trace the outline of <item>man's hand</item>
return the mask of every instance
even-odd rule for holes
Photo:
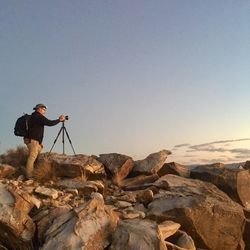
[[[60,115],[60,116],[59,118],[60,122],[64,122],[65,120],[65,116],[64,115]]]

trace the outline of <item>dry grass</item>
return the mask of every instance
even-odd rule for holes
[[[36,180],[40,182],[44,182],[53,179],[55,177],[51,163],[46,157],[41,157],[43,158],[39,158],[36,165],[34,170],[33,175]]]
[[[24,146],[19,146],[15,149],[8,149],[5,154],[0,155],[0,163],[5,164],[11,165],[12,166],[16,168],[18,168],[26,165],[26,163],[28,155],[28,151],[26,147]]]

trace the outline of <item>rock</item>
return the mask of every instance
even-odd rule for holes
[[[37,193],[53,199],[57,199],[58,197],[58,191],[54,189],[50,188],[47,188],[45,187],[40,186],[36,188],[35,191]]]
[[[0,206],[5,205],[13,205],[15,201],[14,197],[13,196],[8,190],[7,185],[3,184],[0,181]]]
[[[189,250],[196,250],[196,249],[193,239],[185,232],[180,230],[178,231],[179,235],[178,238],[175,244],[182,248]]]
[[[85,195],[89,195],[93,192],[98,192],[102,194],[103,194],[104,190],[104,186],[102,182],[98,181],[86,181],[84,182],[77,179],[66,179],[58,181],[56,185],[59,187],[63,188],[72,189],[76,189],[78,193],[78,195],[82,196]]]
[[[37,208],[39,209],[41,205],[41,201],[35,197],[33,196],[32,195],[30,201],[31,199],[31,201],[36,207]]]
[[[250,234],[250,219],[246,219],[246,223],[244,231],[243,237],[245,244],[245,248],[246,250],[250,249],[250,236],[249,238]]]
[[[170,242],[166,241],[165,240],[166,245],[168,248],[166,249],[175,250],[186,250],[188,249],[182,248]],[[196,249],[199,250],[206,250],[204,249]]]
[[[117,201],[115,205],[116,206],[120,208],[125,208],[130,207],[133,205],[131,203],[124,201]]]
[[[136,199],[137,195],[136,192],[127,192],[121,196],[117,197],[118,200],[125,201],[132,203],[134,203],[138,200]]]
[[[120,184],[121,188],[123,188],[126,190],[132,190],[145,189],[158,179],[159,179],[159,176],[156,174],[155,174],[147,176],[143,175],[131,178],[124,179]],[[150,184],[148,185],[143,185],[145,184]]]
[[[142,175],[149,175],[156,174],[163,165],[165,161],[167,158],[167,156],[171,154],[171,152],[167,150],[161,150],[161,151],[154,153],[153,153],[148,156],[143,160],[141,160],[135,161],[133,170],[131,171],[132,176]]]
[[[106,172],[108,176],[110,176],[115,184],[119,185],[120,181],[127,177],[128,173],[129,174],[133,167],[134,163],[131,157],[124,155],[115,153],[112,153],[108,154],[100,154],[100,156],[96,159],[103,164]]]
[[[45,240],[45,234],[47,230],[51,227],[55,219],[59,217],[63,217],[65,218],[69,213],[69,217],[72,218],[73,216],[73,214],[71,208],[68,206],[63,206],[61,207],[53,208],[49,210],[41,210],[41,212],[32,219],[35,220],[37,225],[38,236],[39,244],[42,245],[44,244]]]
[[[121,218],[124,219],[132,219],[141,218],[141,219],[145,218],[145,213],[140,211],[137,211],[133,209],[130,210],[128,209],[124,210],[122,210],[121,213],[122,213]]]
[[[11,189],[11,192],[7,190],[6,186],[0,183],[0,243],[4,246],[9,249],[33,249],[33,245],[32,241],[35,231],[35,225],[32,220],[29,216],[28,213],[33,204],[29,204],[29,201],[25,201],[19,194],[15,192],[15,190],[10,187],[7,189]]]
[[[244,228],[245,220],[244,214],[241,206],[233,201],[224,193],[211,183],[189,179],[173,175],[165,175],[155,182],[155,185],[164,186],[161,182],[166,182],[167,190],[162,190],[154,197],[154,201],[148,205],[149,210],[146,217],[156,220],[158,223],[169,219],[181,224],[183,230],[189,234],[193,239],[197,247],[201,248],[217,250],[225,249],[234,250],[240,245]]]
[[[175,162],[171,162],[169,163],[165,163],[160,169],[157,173],[159,176],[160,177],[166,174],[172,174],[188,178],[190,176],[190,172],[189,168],[183,165],[179,164]]]
[[[79,155],[70,156],[58,154],[50,154],[49,156],[45,155],[43,157],[40,157],[39,163],[41,166],[43,161],[45,164],[51,166],[46,168],[46,172],[50,167],[51,169],[52,175],[58,177],[64,177],[73,178],[80,177],[84,179],[88,178],[88,175],[92,175],[92,179],[94,174],[101,174],[105,175],[105,173],[103,165],[95,159],[93,157],[79,154]]]
[[[172,222],[174,221],[167,220],[165,221],[164,221],[158,225],[159,227],[159,229],[162,235],[163,239],[165,239],[169,237],[177,232],[181,225],[178,223]]]
[[[130,191],[125,191],[125,193],[121,196],[117,197],[117,200],[126,201],[132,203],[139,202],[137,203],[142,203],[146,205],[151,202],[153,201],[153,197],[154,195],[152,191],[153,190],[147,189],[146,190]]]
[[[218,167],[213,165],[214,166],[200,166],[193,169],[190,174],[191,178],[199,179],[201,180],[210,182],[217,186],[220,189],[226,193],[235,201],[239,203],[245,207],[250,209],[250,175],[248,170],[232,169],[227,169],[222,167]]]
[[[146,205],[153,201],[154,197],[154,195],[152,191],[153,190],[149,190],[150,189],[146,190],[141,190],[136,192],[136,199],[137,201]]]
[[[108,246],[111,236],[116,226],[118,219],[117,215],[109,208],[104,205],[104,201],[102,195],[98,193],[94,193],[91,200],[87,203],[80,206],[69,213],[59,216],[55,218],[52,225],[48,229],[45,234],[45,242],[41,248],[41,250],[62,249],[69,249],[102,250]]]
[[[113,236],[112,243],[109,250],[115,250],[119,249],[126,250],[136,250],[140,249],[147,250],[165,250],[167,249],[160,233],[158,226],[155,222],[148,220],[133,219],[129,220],[119,221],[117,228]]]

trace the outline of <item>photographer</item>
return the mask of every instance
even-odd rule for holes
[[[43,147],[42,143],[44,134],[44,126],[54,126],[61,122],[65,121],[65,116],[61,115],[58,119],[54,120],[50,120],[45,117],[45,113],[47,109],[47,107],[43,104],[37,104],[33,109],[35,110],[31,115],[29,122],[29,127],[27,136],[25,136],[24,141],[28,148],[29,153],[26,165],[26,177],[28,178],[32,178],[32,176],[34,168],[34,163],[37,158]]]

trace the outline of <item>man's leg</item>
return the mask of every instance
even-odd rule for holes
[[[26,146],[27,145],[29,152],[29,153],[26,165],[26,176],[27,178],[31,178],[33,173],[34,167],[34,163],[38,155],[41,151],[42,148],[38,141],[34,140],[31,139],[30,142],[25,142]]]

